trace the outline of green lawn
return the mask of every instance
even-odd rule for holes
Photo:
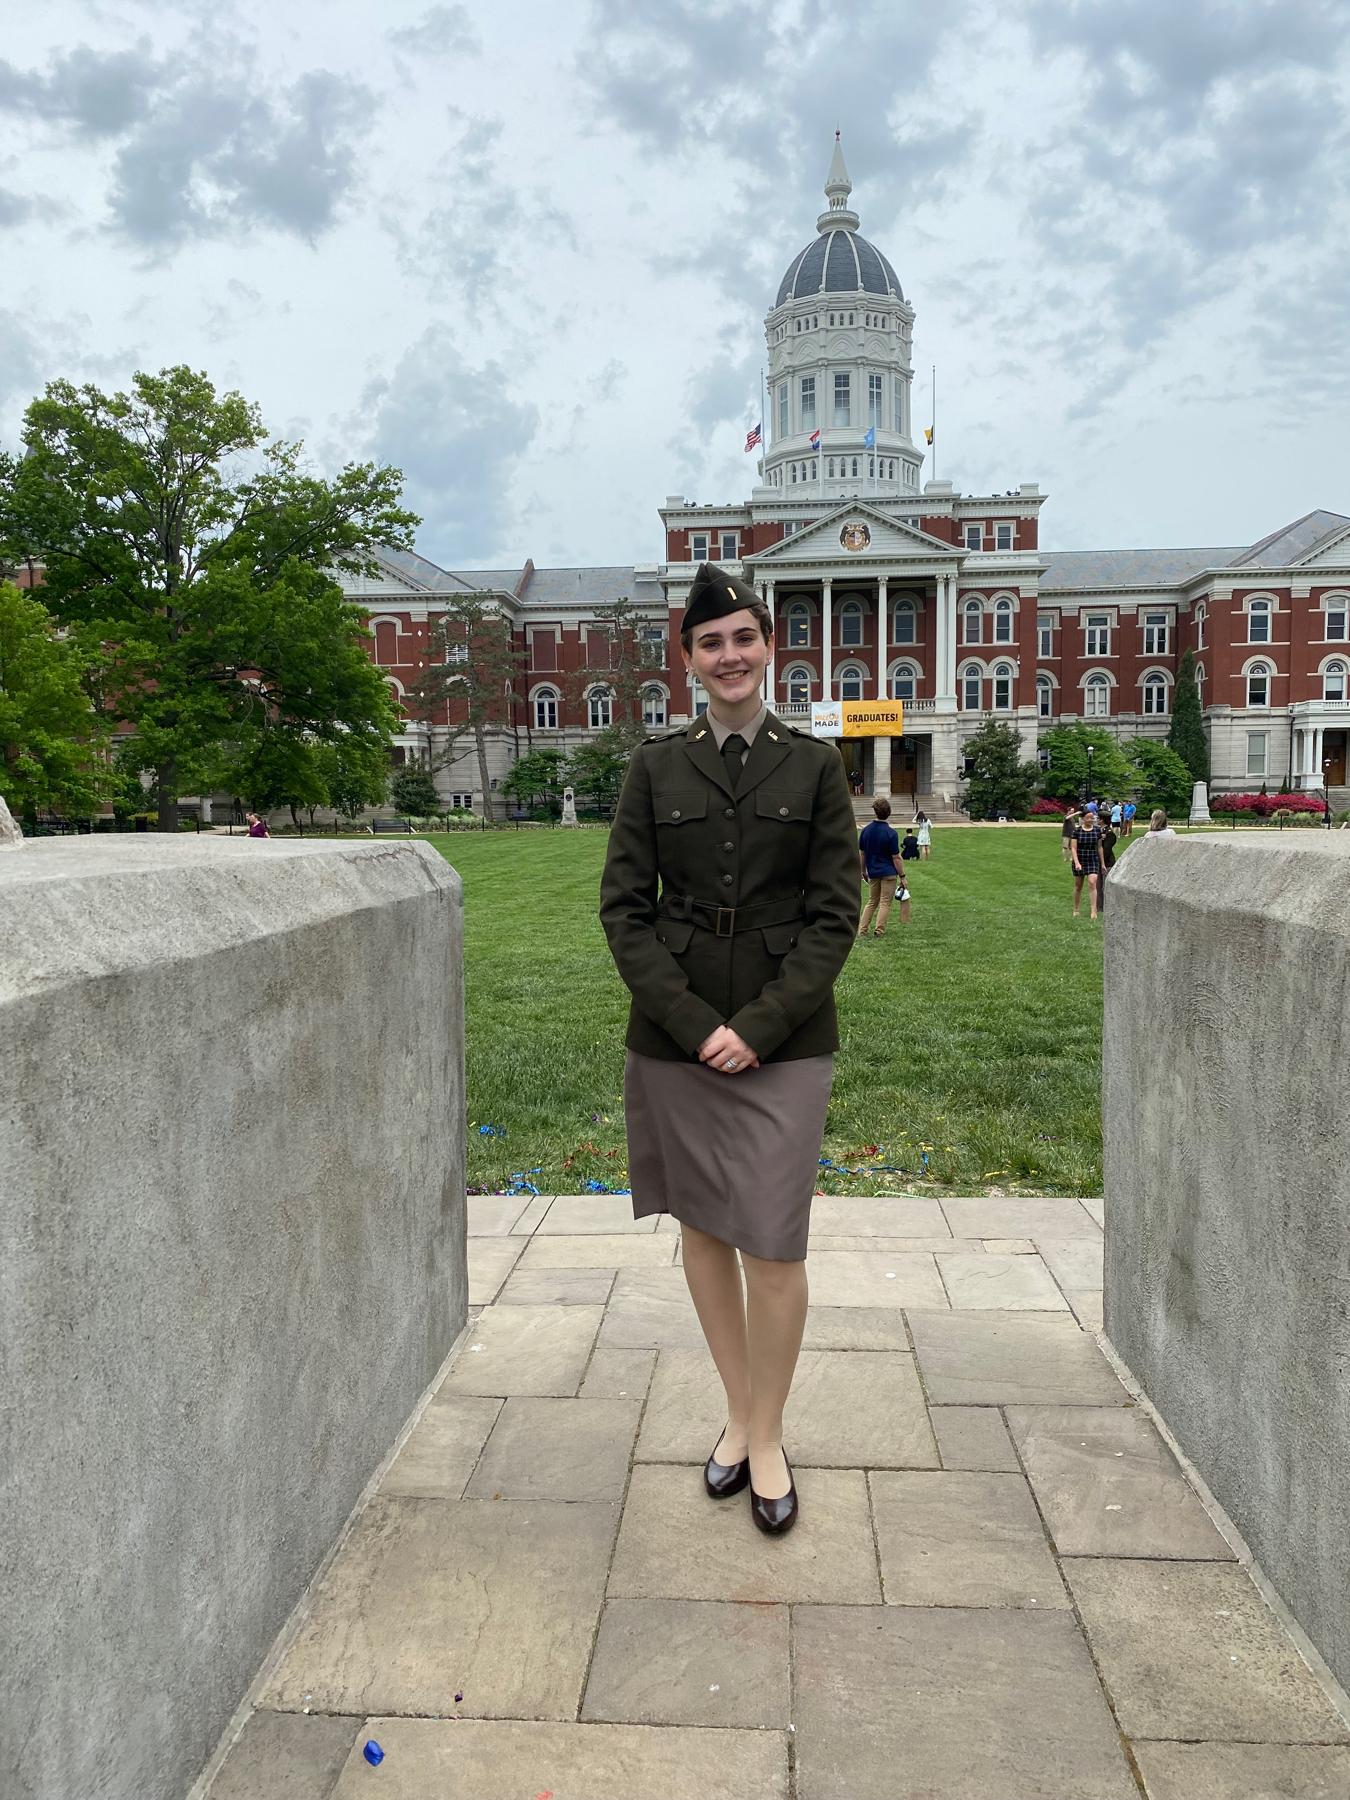
[[[821,1170],[823,1191],[1100,1193],[1101,925],[1070,919],[1071,878],[1060,858],[1058,829],[936,829],[933,859],[914,870],[912,923],[856,946],[837,988],[842,1034],[823,1155],[862,1174]],[[523,1171],[541,1192],[582,1191],[588,1179],[627,1186],[621,1095],[626,998],[595,916],[606,838],[603,832],[538,831],[430,836],[463,877],[465,895],[469,1183],[495,1191]],[[501,1138],[479,1133],[484,1124],[505,1128]]]

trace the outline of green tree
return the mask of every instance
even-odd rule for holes
[[[1041,790],[1049,797],[1064,800],[1077,800],[1089,786],[1094,795],[1111,797],[1132,793],[1140,784],[1139,771],[1110,732],[1102,728],[1066,724],[1040,735],[1039,745],[1042,752],[1048,754],[1049,766],[1040,777]]]
[[[1013,818],[1023,818],[1030,809],[1039,774],[1036,764],[1021,761],[1021,736],[1014,727],[990,721],[984,724],[965,745],[965,754],[969,767],[966,803],[971,818],[984,818],[1001,811]]]
[[[484,590],[457,597],[429,626],[428,665],[410,685],[405,696],[405,708],[414,716],[430,722],[441,735],[433,766],[437,769],[449,768],[471,750],[476,753],[485,818],[492,818],[491,788],[487,758],[487,729],[510,723],[512,705],[520,702],[525,653],[495,598]]]
[[[547,808],[555,817],[560,813],[563,788],[565,784],[564,754],[556,750],[535,750],[521,756],[501,783],[501,792],[522,806]]]
[[[1125,747],[1139,774],[1138,786],[1141,802],[1147,808],[1160,807],[1173,814],[1182,815],[1188,810],[1193,779],[1187,765],[1173,749],[1155,739],[1137,738]]]
[[[103,755],[107,732],[86,688],[91,662],[76,642],[62,641],[44,604],[10,583],[0,582],[0,792],[15,814],[32,820],[41,810],[83,816],[96,809],[104,790],[112,787],[112,776]]]
[[[567,766],[567,779],[577,793],[589,795],[598,810],[612,812],[622,785],[632,747],[625,732],[617,729],[607,729],[598,732],[575,751]]]
[[[1167,744],[1179,757],[1190,773],[1191,782],[1209,781],[1209,752],[1203,724],[1201,700],[1195,677],[1195,658],[1192,650],[1187,649],[1183,655],[1175,686],[1172,715]]]
[[[390,801],[401,816],[416,818],[424,818],[438,816],[444,809],[431,772],[423,763],[415,762],[405,764],[394,771],[389,783]]]
[[[588,667],[565,676],[563,686],[570,704],[579,707],[590,691],[602,685],[610,689],[612,726],[616,741],[630,751],[648,735],[643,722],[643,695],[655,676],[666,668],[667,652],[664,627],[658,641],[645,635],[652,622],[625,595],[614,602],[594,607],[586,638],[592,648]],[[603,644],[599,655],[594,647]]]
[[[0,555],[38,561],[45,570],[44,598],[57,619],[85,642],[108,647],[108,688],[118,714],[134,728],[139,767],[152,773],[161,829],[175,829],[178,795],[210,786],[256,725],[260,706],[272,721],[322,738],[349,728],[389,736],[390,708],[362,676],[364,616],[342,598],[331,571],[367,569],[375,545],[407,546],[416,518],[399,504],[402,478],[398,470],[354,463],[326,481],[303,468],[301,445],[268,440],[259,411],[235,391],[219,395],[207,377],[182,366],[134,376],[129,395],[57,381],[27,409],[22,460],[0,455]]]
[[[348,735],[315,745],[314,755],[323,779],[328,803],[344,818],[354,821],[367,807],[381,805],[387,797],[390,777],[387,751],[382,744],[372,744],[364,738]]]

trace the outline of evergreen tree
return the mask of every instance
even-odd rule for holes
[[[1195,659],[1193,651],[1188,648],[1182,658],[1175,687],[1173,710],[1168,737],[1168,746],[1178,755],[1189,771],[1192,782],[1209,780],[1209,752],[1204,730],[1200,694],[1195,678]]]
[[[404,706],[415,716],[429,721],[443,733],[434,768],[445,769],[475,751],[485,818],[492,819],[492,802],[486,743],[487,727],[510,724],[513,704],[521,703],[525,652],[494,598],[487,592],[477,591],[455,598],[429,626],[428,666],[408,688]]]
[[[565,781],[563,752],[555,750],[536,750],[521,756],[501,783],[501,792],[523,806],[546,808],[555,817],[561,814],[562,793]]]
[[[564,678],[564,692],[574,707],[581,704],[590,690],[602,685],[610,691],[613,740],[631,751],[648,734],[642,718],[644,691],[666,667],[667,653],[664,631],[660,642],[649,642],[643,635],[647,620],[625,595],[613,603],[595,606],[587,638],[592,646],[603,638],[608,639],[604,659]]]
[[[389,782],[389,799],[400,815],[417,819],[438,816],[444,809],[430,770],[423,763],[407,763],[395,770]]]
[[[966,802],[971,818],[986,818],[1001,812],[1012,818],[1022,818],[1029,812],[1039,775],[1036,764],[1021,761],[1021,738],[1015,727],[989,721],[965,744],[965,755],[969,768]]]

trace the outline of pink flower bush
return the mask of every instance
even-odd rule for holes
[[[1320,813],[1325,809],[1320,795],[1306,792],[1275,794],[1245,793],[1216,795],[1211,800],[1210,805],[1212,813],[1250,813],[1260,818],[1267,818],[1279,811],[1298,813]]]

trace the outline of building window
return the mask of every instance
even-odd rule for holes
[[[458,665],[467,664],[469,657],[469,647],[467,642],[459,641],[447,646],[446,663],[450,665]]]
[[[1346,664],[1336,661],[1327,665],[1323,675],[1323,700],[1343,702],[1346,698]]]
[[[449,797],[449,810],[454,811],[472,811],[473,796],[471,792],[452,792]]]
[[[897,376],[893,383],[893,427],[897,435],[903,435],[903,381]]]
[[[863,627],[863,610],[858,602],[846,602],[841,607],[839,613],[839,642],[841,646],[858,647],[864,643]]]
[[[1000,664],[995,667],[993,677],[993,705],[995,710],[1005,711],[1011,709],[1013,672],[1012,668],[1006,664]]]
[[[1038,676],[1036,685],[1038,718],[1047,719],[1053,717],[1053,685],[1048,676]]]
[[[729,562],[737,560],[739,556],[738,539],[738,533],[731,531],[723,531],[720,535],[720,562]]]
[[[913,664],[904,663],[897,666],[890,678],[890,697],[903,702],[912,701],[916,696],[918,676]]]
[[[706,562],[710,560],[709,551],[709,535],[705,533],[691,533],[691,560],[697,562]]]
[[[799,394],[801,418],[800,425],[803,431],[814,430],[816,423],[816,396],[814,376],[801,377]]]
[[[592,729],[604,729],[612,726],[612,694],[607,688],[599,688],[592,691],[589,697],[589,724]]]
[[[1164,613],[1149,613],[1144,616],[1143,641],[1143,651],[1145,655],[1167,655],[1169,648],[1169,625],[1168,616]]]
[[[834,458],[832,457],[827,460],[827,474],[828,478],[833,479],[835,474],[835,465]]]
[[[536,694],[534,700],[534,727],[540,730],[556,730],[558,726],[558,711],[559,697],[557,691],[550,688],[542,688]]]
[[[708,697],[705,691],[697,681],[691,681],[691,689],[693,716],[697,717],[701,716],[708,710]]]
[[[981,700],[982,672],[978,665],[971,664],[964,670],[961,679],[961,706],[963,710],[978,712],[981,708]]]
[[[1085,688],[1085,716],[1092,718],[1104,718],[1109,716],[1110,706],[1110,684],[1105,676],[1098,674],[1088,678]]]
[[[1207,610],[1204,604],[1200,602],[1195,610],[1196,649],[1204,649],[1205,639],[1205,631],[1207,616]]]
[[[789,648],[805,648],[810,646],[811,639],[810,624],[810,609],[806,603],[798,601],[791,604],[787,610],[787,644]]]
[[[1143,713],[1148,716],[1165,716],[1168,710],[1168,696],[1166,679],[1160,674],[1154,673],[1147,676],[1143,683]]]
[[[982,624],[983,610],[981,604],[977,599],[966,602],[963,612],[963,642],[967,644],[980,644],[982,640]]]
[[[883,377],[879,374],[868,374],[868,425],[880,429],[884,427],[883,404]]]
[[[1087,615],[1085,626],[1085,654],[1089,656],[1102,656],[1110,654],[1110,619],[1108,614]]]
[[[396,666],[400,659],[398,653],[398,627],[393,621],[383,620],[374,625],[376,652],[375,659],[378,665],[383,667]]]
[[[895,604],[893,615],[893,642],[900,646],[916,643],[916,617],[913,603],[909,601],[900,601]]]
[[[1013,614],[1012,602],[1006,599],[996,601],[994,625],[994,642],[1007,644],[1013,642],[1013,632],[1012,628]]]
[[[787,698],[790,703],[798,705],[806,705],[810,702],[812,677],[810,671],[799,666],[789,670],[786,677]]]
[[[1013,546],[1013,529],[1011,523],[997,523],[996,528],[996,550],[1010,551]]]
[[[659,687],[649,687],[643,691],[643,723],[648,729],[664,727],[667,723],[667,713],[666,696]]]
[[[1267,774],[1267,756],[1268,734],[1264,732],[1247,732],[1246,737],[1247,745],[1246,770],[1247,776],[1264,778]]]
[[[1247,677],[1247,706],[1252,707],[1265,707],[1269,705],[1269,688],[1271,672],[1267,664],[1257,663],[1250,668]]]
[[[1038,655],[1043,658],[1050,658],[1053,653],[1053,639],[1054,617],[1049,613],[1039,613],[1037,617],[1037,641]]]
[[[1326,604],[1324,634],[1327,641],[1345,642],[1347,638],[1347,605],[1343,599],[1338,598]]]
[[[839,676],[839,696],[842,701],[859,701],[863,699],[865,674],[863,670],[855,666],[846,667]]]
[[[982,526],[977,523],[965,525],[965,546],[968,551],[979,551],[982,546],[983,535]]]
[[[835,427],[851,425],[851,378],[849,374],[836,372],[834,376],[834,423]]]
[[[1271,642],[1270,602],[1263,600],[1250,602],[1248,614],[1248,642],[1265,644]]]
[[[778,391],[778,430],[777,435],[780,440],[785,439],[789,433],[788,383],[784,382],[779,384]]]

